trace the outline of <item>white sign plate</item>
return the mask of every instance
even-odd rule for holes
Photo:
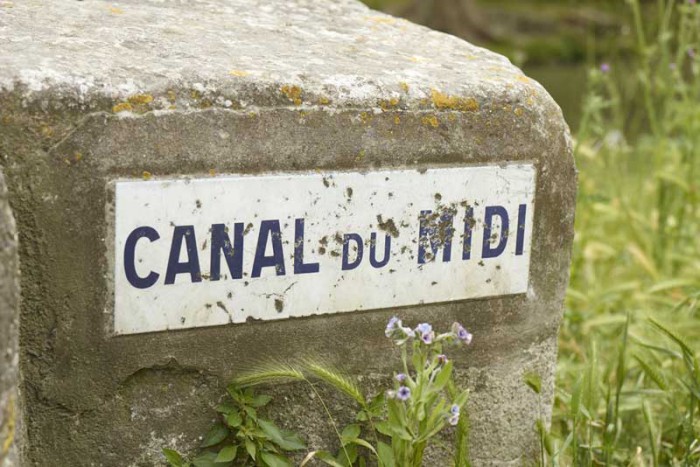
[[[128,334],[245,322],[247,318],[267,320],[524,293],[528,286],[535,180],[535,169],[530,163],[488,166],[358,172],[327,172],[116,182],[114,300],[114,333]]]

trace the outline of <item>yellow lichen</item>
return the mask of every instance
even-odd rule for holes
[[[374,16],[366,18],[370,21],[379,24],[393,24],[396,22],[396,18],[391,17],[387,16]]]
[[[409,90],[409,85],[405,82],[400,82],[399,85],[403,91],[407,93]]]
[[[395,117],[394,115],[394,123],[396,124],[400,124],[401,119],[400,118],[397,114]]]
[[[373,118],[373,115],[367,112],[361,112],[360,114],[360,118],[363,124],[367,124],[370,123]]]
[[[447,95],[435,89],[431,89],[431,98],[433,105],[437,108],[442,110],[446,109],[450,110],[469,111],[475,111],[479,110],[479,103],[473,98],[467,98]]]
[[[44,126],[41,128],[41,132],[43,136],[49,138],[53,136],[54,134],[54,130],[52,127],[48,126]]]
[[[82,153],[76,151],[74,154],[74,160],[75,162],[79,162],[83,157]]]
[[[216,174],[216,170],[212,168],[213,169],[209,169],[209,175],[211,176],[215,176]]]
[[[321,105],[326,105],[330,104],[330,100],[328,98],[321,96],[318,100],[318,104]]]
[[[14,442],[15,437],[16,423],[15,401],[13,396],[10,396],[6,409],[6,414],[2,417],[6,419],[6,427],[5,425],[6,436],[2,444],[2,449],[0,452],[0,459],[3,459],[9,452],[10,448]]]
[[[122,102],[113,106],[112,110],[114,113],[118,113],[124,111],[129,111],[133,110],[132,106],[130,103],[126,102]]]
[[[142,176],[143,179],[146,180],[150,180],[152,178],[152,174],[148,171],[143,171]]]
[[[530,84],[531,82],[531,81],[527,76],[523,75],[518,75],[516,78],[516,80],[524,83]]]
[[[294,85],[290,86],[286,85],[281,87],[281,92],[291,101],[296,105],[301,105],[302,101],[301,97],[302,91],[300,87]]]
[[[514,112],[515,115],[519,117],[523,115],[524,114],[524,110],[522,108],[518,107],[519,108],[515,108],[513,112]]]
[[[355,159],[357,163],[361,161],[365,158],[366,154],[366,151],[363,149],[359,151],[359,152]]]
[[[454,113],[450,113],[452,114],[449,114],[448,118],[450,121],[454,121],[458,118],[457,117]]]
[[[439,126],[439,122],[436,116],[434,115],[430,115],[428,116],[422,117],[422,123],[427,126],[432,126],[430,127],[436,128]]]
[[[109,8],[110,13],[117,15],[120,15],[124,13],[125,12],[121,9],[113,6]]]
[[[146,105],[152,102],[153,100],[153,96],[149,94],[138,94],[131,96],[127,99],[130,104],[135,105]]]
[[[379,102],[380,107],[384,110],[387,110],[397,106],[400,102],[399,99],[394,97],[387,100],[383,100]]]
[[[229,75],[237,77],[244,77],[249,75],[249,73],[245,71],[239,70],[231,70],[230,72],[229,70]]]
[[[168,90],[167,93],[167,97],[169,102],[171,103],[175,103],[177,98],[176,92],[172,90]]]

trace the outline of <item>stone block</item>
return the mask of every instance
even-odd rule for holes
[[[261,359],[322,358],[373,384],[385,383],[399,359],[382,330],[393,314],[412,324],[426,321],[443,330],[458,320],[475,334],[472,346],[452,353],[460,383],[471,388],[471,454],[474,465],[521,464],[537,454],[535,418],[551,414],[557,342],[572,246],[576,178],[569,132],[560,110],[545,90],[502,57],[453,37],[373,11],[356,1],[283,0],[265,1],[123,2],[0,2],[0,156],[19,233],[22,279],[20,367],[26,432],[26,465],[154,465],[162,462],[161,447],[192,449],[215,415],[211,408],[230,379]],[[314,450],[337,443],[323,413],[304,386],[275,387],[274,416],[284,427],[300,431]],[[391,250],[393,264],[342,269],[347,233],[359,233],[367,252],[387,239],[407,249]],[[237,221],[249,227],[240,279],[235,264],[219,256],[219,280],[212,280],[211,249],[225,250],[224,232],[235,240]],[[422,212],[453,214],[454,232],[435,227],[436,244],[421,237]],[[544,392],[539,399],[522,381],[528,371],[542,375]],[[347,403],[329,391],[328,403],[347,415]],[[445,465],[447,452],[431,452],[428,465]],[[306,237],[297,242],[296,219],[306,219]],[[283,240],[279,258],[274,250],[275,221]],[[498,235],[505,211],[511,229]],[[475,226],[471,245],[465,242],[468,226]],[[480,218],[464,223],[470,207]],[[450,238],[452,259],[442,256]],[[508,243],[504,252],[494,255],[501,241]],[[305,248],[302,263],[295,242]],[[191,249],[188,234],[198,238]]]

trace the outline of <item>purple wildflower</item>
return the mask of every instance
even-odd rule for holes
[[[442,354],[441,354],[437,356],[437,358],[438,364],[443,365],[448,362],[448,359],[446,355]]]
[[[395,378],[399,383],[403,383],[406,379],[407,378],[406,374],[402,373],[400,373],[396,375]]]
[[[460,323],[455,322],[452,326],[452,331],[457,338],[463,342],[468,345],[472,342],[472,334],[467,331]]]
[[[416,332],[422,335],[428,333],[432,331],[432,326],[428,323],[420,323],[415,329]]]
[[[398,390],[396,394],[396,396],[399,400],[404,401],[408,400],[411,396],[411,392],[409,388],[405,386],[401,386]]]
[[[451,407],[449,416],[448,421],[450,425],[454,426],[458,424],[460,415],[460,408],[457,404],[453,404]]]
[[[694,5],[696,4],[696,0],[688,0],[688,4]]]
[[[401,326],[401,321],[398,317],[394,316],[389,321],[386,327],[385,332],[386,337],[391,337],[391,336],[396,329]]]
[[[607,63],[602,63],[600,67],[600,71],[603,73],[607,73],[610,72],[611,68],[611,66]]]
[[[431,344],[435,337],[435,333],[432,329],[431,325],[427,323],[420,323],[415,329],[416,333],[425,344]]]

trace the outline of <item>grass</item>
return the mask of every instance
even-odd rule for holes
[[[637,0],[628,0],[637,46],[634,64],[612,63],[610,72],[594,71],[575,148],[580,180],[572,274],[560,340],[557,393],[552,432],[559,441],[545,463],[565,465],[700,465],[700,368],[696,357],[700,346],[700,192],[700,62],[694,52],[700,49],[700,6],[681,1],[658,0],[652,20],[643,17]]]

